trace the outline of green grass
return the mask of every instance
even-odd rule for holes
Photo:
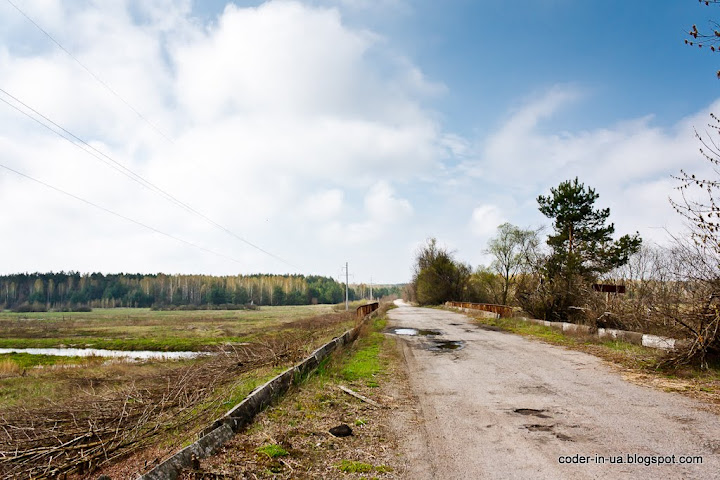
[[[27,313],[0,312],[0,348],[45,348],[69,346],[80,348],[94,348],[126,350],[195,351],[211,349],[221,344],[250,342],[267,329],[282,330],[283,325],[299,319],[331,312],[332,306],[325,305],[303,306],[262,307],[256,310],[244,310],[155,311],[148,309],[97,309],[91,312],[49,312]]]
[[[346,460],[342,460],[337,466],[339,470],[345,473],[368,473],[373,471],[374,469],[373,465],[357,461]]]
[[[5,354],[0,354],[0,362],[7,361],[13,362],[19,369],[25,369],[39,366],[66,365],[87,363],[89,357],[81,357],[73,356],[69,357],[65,356],[45,355],[39,355],[24,353],[7,353]]]
[[[363,380],[367,386],[374,387],[378,386],[376,377],[381,371],[383,366],[379,356],[381,346],[386,338],[381,332],[385,327],[387,321],[383,318],[374,320],[371,331],[368,335],[360,340],[357,350],[353,354],[344,364],[340,372],[341,377],[348,382]]]
[[[48,382],[41,378],[33,377],[11,377],[13,378],[0,379],[0,406],[5,407],[34,404],[42,399],[55,397],[60,392],[65,390],[65,386],[58,382]]]
[[[394,470],[390,467],[385,465],[374,466],[370,464],[358,461],[347,460],[343,460],[336,465],[338,469],[344,473],[372,473],[370,472],[385,473],[391,472]]]
[[[550,327],[529,322],[516,318],[500,318],[496,319],[479,317],[481,318],[475,318],[475,323],[497,327],[503,330],[522,335],[526,335],[536,337],[553,343],[566,345],[577,343],[574,338],[564,335],[562,331]]]
[[[256,449],[256,452],[262,454],[266,455],[270,458],[275,458],[289,455],[289,452],[279,445],[275,444],[269,444]]]

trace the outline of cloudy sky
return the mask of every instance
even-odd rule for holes
[[[610,207],[618,234],[638,232],[647,240],[661,243],[683,225],[668,203],[680,167],[701,173],[706,170],[692,129],[705,130],[711,110],[720,113],[719,55],[683,45],[684,33],[695,22],[701,29],[720,16],[720,7],[705,7],[696,1],[616,0],[581,2],[574,0],[312,0],[304,1],[137,0],[0,0],[0,273],[43,271],[209,273],[312,273],[338,277],[347,260],[353,282],[395,283],[409,280],[414,250],[432,235],[474,267],[483,262],[486,242],[504,220],[527,228],[550,224],[537,210],[536,197],[575,175],[600,193],[599,206]]]

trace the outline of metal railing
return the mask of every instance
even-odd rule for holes
[[[379,302],[374,302],[358,307],[356,312],[358,318],[363,318],[367,315],[371,313],[379,308]]]
[[[448,301],[450,302],[446,302],[446,306],[464,309],[471,309],[485,311],[494,313],[503,318],[513,317],[513,308],[507,305],[487,304],[483,303],[461,302]]]

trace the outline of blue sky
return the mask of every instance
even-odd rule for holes
[[[156,2],[114,1],[12,0],[90,70],[173,140],[167,141],[4,1],[0,5],[0,87],[237,235],[233,237],[124,177],[7,106],[0,103],[0,158],[9,167],[168,234],[174,239],[98,210],[6,170],[0,172],[0,202],[14,208],[1,210],[3,272],[62,270],[233,274],[292,271],[337,276],[345,260],[350,262],[355,281],[400,282],[409,280],[414,249],[431,235],[474,266],[486,261],[482,249],[502,221],[533,228],[551,223],[537,212],[536,197],[575,175],[598,190],[600,206],[609,206],[619,234],[637,231],[649,242],[663,243],[683,226],[667,202],[680,167],[705,172],[692,127],[702,130],[718,99],[718,54],[685,46],[683,33],[695,22],[702,30],[720,11],[697,2],[529,0],[520,1],[338,0],[247,2],[160,0]],[[238,236],[287,261],[283,263],[239,240]],[[180,242],[178,238],[224,255],[218,256]]]

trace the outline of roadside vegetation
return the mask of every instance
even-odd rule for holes
[[[336,311],[327,306],[263,307],[259,310],[198,312],[106,311],[67,314],[47,313],[45,317],[20,318],[6,313],[0,319],[4,338],[44,341],[53,345],[109,346],[130,349],[152,345],[164,351],[188,347],[213,353],[193,360],[137,362],[101,359],[97,357],[75,358],[13,354],[0,357],[0,477],[48,478],[66,473],[96,476],[99,468],[114,468],[111,478],[133,478],[158,459],[193,439],[193,435],[246,396],[254,388],[302,358],[318,346],[345,331],[356,323],[354,312]],[[144,337],[156,343],[145,343]]]
[[[183,478],[290,478],[295,479],[316,478],[339,479],[366,478],[398,478],[398,456],[394,453],[397,448],[386,425],[390,407],[394,405],[391,388],[398,374],[393,359],[398,353],[392,338],[381,333],[386,328],[386,320],[384,314],[371,322],[349,349],[335,353],[299,386],[295,387],[277,403],[260,414],[249,428],[225,445],[218,454],[201,462],[198,470],[186,471]],[[328,430],[342,424],[352,428],[352,436],[334,437]],[[380,405],[376,406],[359,399],[341,390],[340,385]]]

